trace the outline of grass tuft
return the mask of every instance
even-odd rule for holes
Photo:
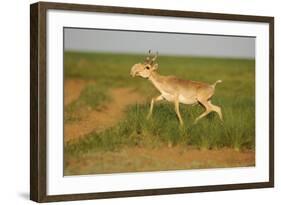
[[[66,106],[65,111],[65,122],[73,122],[78,121],[80,120],[79,111],[84,108],[93,109],[97,110],[102,109],[104,104],[111,101],[111,97],[108,92],[108,88],[102,85],[92,84],[88,84],[81,93],[79,98],[68,105]]]

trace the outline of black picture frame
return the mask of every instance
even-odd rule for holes
[[[74,4],[39,2],[30,6],[30,123],[30,199],[37,202],[47,202],[73,200],[98,199],[103,198],[125,197],[140,196],[183,193],[216,191],[259,188],[274,187],[274,17],[225,14],[181,11],[134,8],[117,7],[90,5]],[[256,183],[246,183],[221,185],[169,188],[140,190],[120,191],[96,193],[60,195],[47,195],[46,189],[47,185],[46,180],[47,176],[46,153],[46,137],[47,129],[46,122],[47,110],[46,87],[47,89],[46,72],[46,42],[47,38],[46,29],[46,14],[48,9],[57,10],[73,11],[96,12],[114,13],[123,14],[152,15],[162,17],[166,16],[173,17],[209,19],[269,23],[269,29],[269,98],[270,102],[269,107],[269,163],[269,181]]]

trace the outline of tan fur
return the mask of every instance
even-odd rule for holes
[[[145,63],[139,63],[134,65],[131,69],[131,74],[133,77],[138,76],[148,79],[156,88],[161,94],[151,100],[150,110],[148,114],[148,119],[152,114],[154,102],[162,100],[166,100],[175,104],[175,110],[179,120],[181,126],[183,123],[179,109],[179,103],[186,104],[200,104],[205,108],[205,112],[195,119],[195,124],[200,119],[208,114],[213,111],[217,113],[222,121],[221,107],[211,104],[211,97],[214,95],[215,91],[216,84],[222,82],[221,80],[216,81],[215,83],[211,85],[206,83],[189,80],[180,79],[174,76],[162,76],[156,72],[158,66],[155,62],[157,55],[152,58],[147,57]]]

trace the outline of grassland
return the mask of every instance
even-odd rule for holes
[[[179,128],[173,105],[166,103],[160,103],[155,106],[153,116],[149,121],[145,118],[148,111],[150,98],[158,94],[157,90],[145,79],[133,78],[129,76],[131,65],[143,61],[145,56],[120,54],[86,53],[65,52],[64,73],[66,79],[76,79],[93,80],[95,84],[87,85],[81,93],[79,98],[65,107],[65,116],[71,116],[83,106],[87,106],[91,109],[98,109],[102,104],[111,102],[110,90],[115,88],[128,87],[141,94],[145,98],[144,103],[130,105],[126,109],[123,119],[114,126],[100,132],[94,131],[87,134],[81,139],[65,143],[64,152],[66,165],[73,159],[79,160],[86,156],[96,156],[106,152],[115,153],[136,147],[144,149],[161,149],[165,147],[181,147],[181,150],[189,149],[208,150],[231,149],[241,152],[255,149],[255,64],[254,60],[240,59],[202,58],[189,57],[158,56],[159,74],[180,76],[181,78],[212,83],[219,79],[223,80],[222,84],[217,85],[216,91],[212,103],[221,106],[225,121],[222,124],[216,114],[212,113],[193,126],[194,119],[204,110],[199,106],[180,105],[180,110],[185,124],[184,128]],[[104,173],[109,171],[95,168],[92,173]],[[226,167],[222,164],[206,165],[204,167]],[[65,123],[72,123],[72,119],[65,119]],[[67,174],[77,173],[74,171],[66,170]],[[87,173],[91,173],[88,169]]]

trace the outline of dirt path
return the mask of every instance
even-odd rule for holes
[[[201,169],[208,168],[241,167],[255,166],[255,152],[251,150],[247,150],[238,152],[233,149],[227,148],[216,150],[199,150],[194,148],[190,148],[179,146],[170,148],[166,147],[161,147],[153,149],[138,147],[127,147],[115,152],[98,152],[92,153],[76,158],[66,158],[66,162],[65,175],[74,175],[93,174],[127,172],[152,171],[169,170]]]
[[[102,110],[96,111],[98,110],[88,110],[87,115],[83,117],[80,121],[73,123],[68,124],[67,122],[64,126],[64,140],[67,141],[80,138],[89,133],[93,131],[100,131],[112,126],[123,118],[123,113],[126,107],[129,105],[142,102],[144,98],[140,94],[135,92],[129,88],[117,88],[110,91],[111,98],[112,98],[111,102],[104,105]],[[65,101],[69,102],[74,99],[79,97],[79,94],[82,90],[86,84],[85,82],[80,82],[79,86],[73,92]],[[67,91],[67,89],[77,82],[70,82],[65,84],[69,84],[69,87],[65,87],[65,93],[72,91]],[[81,91],[78,93],[79,89]]]
[[[69,80],[65,80],[64,85],[64,105],[67,105],[79,98],[81,92],[84,88],[89,82],[89,81],[78,79],[67,79]]]

